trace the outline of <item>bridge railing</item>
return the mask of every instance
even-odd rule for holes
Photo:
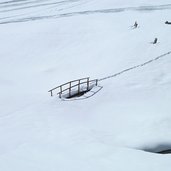
[[[54,92],[56,92],[57,96],[58,94],[61,99],[62,95],[68,93],[68,98],[72,96],[74,94],[78,94],[84,91],[89,91],[93,86],[98,84],[98,79],[90,80],[90,78],[88,77],[84,78],[83,78],[71,81],[61,85],[49,90],[48,93],[49,91],[51,96],[53,96]]]

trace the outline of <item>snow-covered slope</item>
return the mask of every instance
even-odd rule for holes
[[[171,45],[171,25],[164,25],[165,20],[171,20],[171,3],[167,0],[163,1],[131,0],[127,1],[109,0],[68,0],[64,1],[54,0],[1,0],[0,5],[0,95],[0,170],[5,171],[57,171],[73,171],[77,170],[86,171],[108,171],[112,170],[123,171],[135,171],[139,170],[146,171],[171,171],[171,160],[170,155],[163,155],[142,151],[145,150],[154,152],[171,148],[171,110],[170,106],[171,96]],[[113,75],[130,68],[131,69],[116,76],[98,82],[102,88],[99,92],[90,98],[79,100],[60,101],[57,96],[51,97],[47,91],[58,85],[71,80],[88,76],[99,79]],[[140,25],[137,29],[131,29],[135,21]],[[152,42],[156,36],[159,42],[153,46]]]

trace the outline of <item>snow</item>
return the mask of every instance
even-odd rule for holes
[[[167,54],[161,58],[143,66],[140,65],[170,51],[171,26],[163,23],[171,18],[171,7],[169,1],[153,1],[141,0],[137,1],[131,0],[127,1],[109,0],[104,1],[100,0],[83,0],[67,1],[51,0],[47,1],[43,0],[16,1],[0,0],[0,43],[1,47],[0,56],[0,162],[0,170],[5,171],[51,171],[55,170],[64,171],[96,171],[108,171],[112,170],[123,171],[146,171],[150,170],[161,171],[170,171],[171,165],[170,154],[164,155],[152,153],[146,151],[156,152],[171,148],[171,110],[170,106],[171,96],[171,54]],[[99,82],[99,86],[92,89],[98,93],[92,95],[89,91],[88,98],[80,97],[80,99],[62,100],[56,96],[50,97],[48,90],[68,81],[89,76],[93,79],[98,79],[115,74],[135,66],[140,66],[113,77]],[[131,27],[136,20],[140,27],[135,30]],[[156,45],[151,44],[155,37],[159,38]]]

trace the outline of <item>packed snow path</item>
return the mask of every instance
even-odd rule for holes
[[[155,58],[150,60],[138,65],[128,68],[122,71],[112,75],[99,79],[97,80],[100,81],[101,81],[115,77],[122,74],[131,70],[133,70],[137,68],[142,67],[156,61],[157,60],[158,60],[165,57],[166,56],[170,54],[171,54],[171,51],[168,52],[159,56]]]

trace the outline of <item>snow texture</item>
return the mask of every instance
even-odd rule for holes
[[[171,155],[154,153],[171,149],[171,109],[170,105],[171,99],[171,26],[164,23],[171,20],[171,7],[170,0],[138,0],[131,0],[125,1],[121,0],[14,0],[0,0],[0,94],[0,171],[114,171],[171,171]],[[82,97],[65,100],[61,100],[56,96],[50,97],[48,90],[61,84],[76,79],[88,77],[92,79],[100,79],[99,84]],[[133,30],[132,27],[136,20],[139,27]],[[159,38],[157,44],[152,44],[155,38]]]

